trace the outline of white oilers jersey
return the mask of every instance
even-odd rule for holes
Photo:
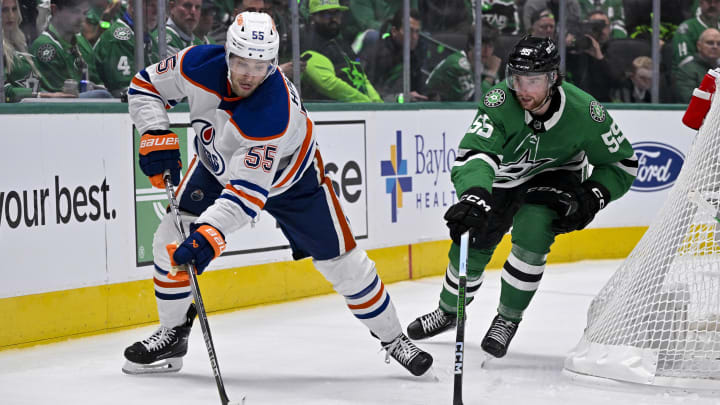
[[[233,97],[227,75],[224,47],[216,45],[201,45],[187,48],[172,56],[139,72],[133,79],[128,92],[130,116],[141,134],[149,130],[169,129],[169,121],[166,111],[186,96],[190,107],[190,121],[196,135],[194,143],[200,161],[225,187],[219,199],[200,216],[197,222],[208,223],[227,235],[245,225],[259,214],[268,198],[284,192],[298,181],[312,162],[316,149],[313,124],[302,104],[292,83],[278,70],[270,76],[247,98]]]

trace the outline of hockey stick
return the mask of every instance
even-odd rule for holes
[[[462,405],[462,385],[464,357],[464,340],[465,318],[466,295],[467,273],[467,264],[469,237],[469,232],[465,232],[461,236],[459,263],[458,298],[457,307],[457,322],[455,350],[454,392],[453,393],[453,405]]]
[[[222,405],[241,405],[245,403],[245,396],[243,395],[240,401],[231,402],[226,394],[210,330],[206,312],[198,284],[196,273],[196,269],[194,264],[188,264],[184,267],[188,274],[191,288],[197,311],[198,318],[201,328],[220,397]],[[170,176],[170,171],[166,170],[163,175],[164,184],[171,211],[173,216],[178,237],[180,241],[184,241],[186,237],[181,220],[177,200],[176,202],[174,188]]]

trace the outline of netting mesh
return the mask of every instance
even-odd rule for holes
[[[646,349],[643,353],[651,353],[654,376],[644,382],[653,383],[654,377],[667,377],[684,379],[720,379],[720,222],[720,147],[720,98],[716,95],[709,113],[693,144],[680,174],[663,207],[637,246],[592,302],[588,312],[588,322],[583,341],[595,346]],[[633,368],[633,359],[628,358],[621,367]]]

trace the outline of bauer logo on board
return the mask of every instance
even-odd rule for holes
[[[638,174],[634,182],[631,187],[632,190],[640,192],[650,192],[663,190],[672,186],[677,179],[685,159],[684,154],[674,147],[663,143],[655,142],[640,142],[632,145],[639,162]]]

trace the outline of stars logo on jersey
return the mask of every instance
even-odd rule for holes
[[[593,100],[591,102],[589,107],[590,111],[591,118],[595,121],[599,123],[601,123],[605,121],[605,112],[603,107],[598,102]]]
[[[502,105],[505,101],[506,98],[505,93],[502,89],[493,89],[485,95],[484,100],[484,105],[488,107],[496,107]]]
[[[46,63],[51,61],[55,58],[56,54],[55,47],[51,44],[44,44],[39,46],[37,50],[37,56],[39,60]]]
[[[133,33],[131,29],[127,27],[117,27],[113,32],[113,36],[117,39],[123,41],[129,40],[132,37]]]
[[[550,158],[545,158],[534,160],[530,158],[530,150],[528,148],[516,162],[505,163],[501,164],[496,175],[496,180],[501,182],[515,180],[527,175],[532,171],[546,164],[554,161],[556,159]]]

